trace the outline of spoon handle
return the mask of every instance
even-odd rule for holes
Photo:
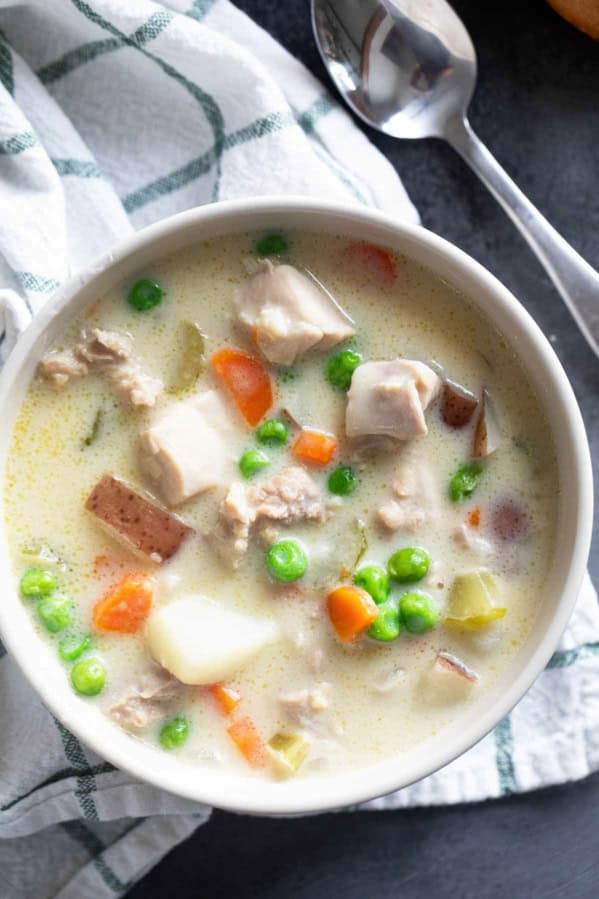
[[[520,231],[544,267],[571,312],[579,327],[595,354],[599,357],[599,273],[592,268],[552,226],[520,190],[477,136],[466,119],[455,119],[444,134],[448,141],[470,166],[497,200]]]

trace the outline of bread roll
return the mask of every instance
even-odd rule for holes
[[[549,4],[564,18],[576,27],[590,36],[595,39],[599,39],[599,0],[548,0]]]

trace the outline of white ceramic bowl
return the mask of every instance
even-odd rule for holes
[[[192,766],[128,736],[101,713],[97,706],[74,694],[52,648],[41,641],[20,598],[7,553],[3,512],[0,504],[0,628],[2,639],[34,688],[60,721],[96,752],[120,768],[176,794],[231,810],[274,815],[326,810],[366,800],[396,790],[431,774],[474,745],[510,711],[545,667],[572,612],[587,561],[592,525],[592,482],[589,449],[580,413],[572,390],[554,352],[536,324],[508,290],[486,270],[454,246],[422,228],[406,225],[375,211],[343,207],[293,198],[250,200],[207,206],[178,215],[138,232],[58,291],[21,337],[0,378],[0,468],[3,472],[11,429],[21,401],[43,351],[60,335],[67,322],[118,282],[142,270],[151,261],[204,239],[240,231],[278,227],[342,234],[389,246],[427,266],[463,293],[478,306],[511,343],[527,371],[548,416],[556,445],[561,489],[556,549],[541,612],[527,641],[484,703],[468,707],[448,728],[406,754],[356,771],[273,783],[223,770]]]

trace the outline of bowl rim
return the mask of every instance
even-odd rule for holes
[[[85,744],[121,770],[184,798],[243,813],[282,815],[327,811],[370,800],[416,782],[442,768],[476,744],[507,715],[546,666],[571,615],[585,571],[592,532],[593,486],[590,453],[580,410],[564,370],[538,325],[507,288],[479,263],[445,239],[417,225],[409,224],[377,210],[290,196],[220,202],[179,213],[130,235],[59,288],[20,337],[0,375],[0,408],[5,408],[12,388],[52,319],[72,305],[83,289],[152,245],[157,247],[154,258],[165,256],[158,243],[202,226],[221,234],[260,229],[261,225],[235,225],[240,219],[313,216],[315,232],[327,218],[355,226],[387,232],[394,241],[416,244],[430,253],[431,259],[442,258],[473,280],[512,324],[519,338],[524,335],[535,351],[560,405],[561,425],[566,430],[572,455],[568,486],[573,498],[566,500],[577,513],[576,532],[556,612],[539,642],[504,693],[479,715],[477,722],[461,730],[448,748],[440,745],[433,750],[422,751],[428,741],[401,757],[401,765],[388,758],[344,775],[320,776],[301,780],[302,789],[291,795],[282,783],[276,794],[264,781],[245,776],[206,776],[190,783],[188,764],[165,765],[163,772],[156,765],[156,753],[137,741],[138,750],[132,751],[131,739],[110,741],[99,726],[91,727],[92,717],[77,710],[79,705],[56,697],[49,681],[36,666],[35,653],[28,653],[19,624],[10,613],[11,603],[0,603],[0,636],[26,678],[55,716]],[[11,568],[3,535],[3,510],[0,496],[0,573],[3,565],[9,582]],[[0,477],[3,485],[7,446],[0,446]],[[12,429],[0,424],[5,444]],[[231,224],[218,230],[218,222]],[[118,726],[110,722],[110,732]]]

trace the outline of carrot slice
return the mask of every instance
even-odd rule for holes
[[[479,507],[476,507],[468,513],[467,520],[470,527],[474,528],[478,528],[480,524],[481,516],[481,511]]]
[[[212,368],[220,379],[243,417],[250,426],[256,426],[273,404],[273,393],[271,380],[268,371],[261,361],[247,353],[235,348],[223,348],[215,353],[211,359]]]
[[[331,435],[323,432],[308,430],[302,430],[298,435],[291,448],[293,455],[299,460],[308,464],[324,466],[330,462],[337,448],[337,440]]]
[[[340,640],[344,643],[351,642],[367,629],[378,616],[378,608],[371,596],[364,589],[351,585],[341,585],[330,592],[327,598],[327,607],[330,620]]]
[[[385,249],[366,242],[351,242],[344,247],[343,255],[346,260],[365,270],[367,274],[383,283],[391,283],[397,278],[396,262],[392,255]]]
[[[227,687],[218,683],[216,683],[210,686],[210,691],[220,708],[221,712],[225,715],[230,715],[241,700],[241,696],[239,692],[230,687]]]
[[[153,578],[141,572],[133,572],[126,575],[114,585],[94,606],[92,616],[93,623],[98,630],[126,633],[132,633],[136,632],[149,613],[152,605],[155,582]]]
[[[267,757],[265,745],[256,728],[253,722],[249,717],[245,717],[234,723],[227,729],[227,733],[251,767],[264,767],[267,761]]]

